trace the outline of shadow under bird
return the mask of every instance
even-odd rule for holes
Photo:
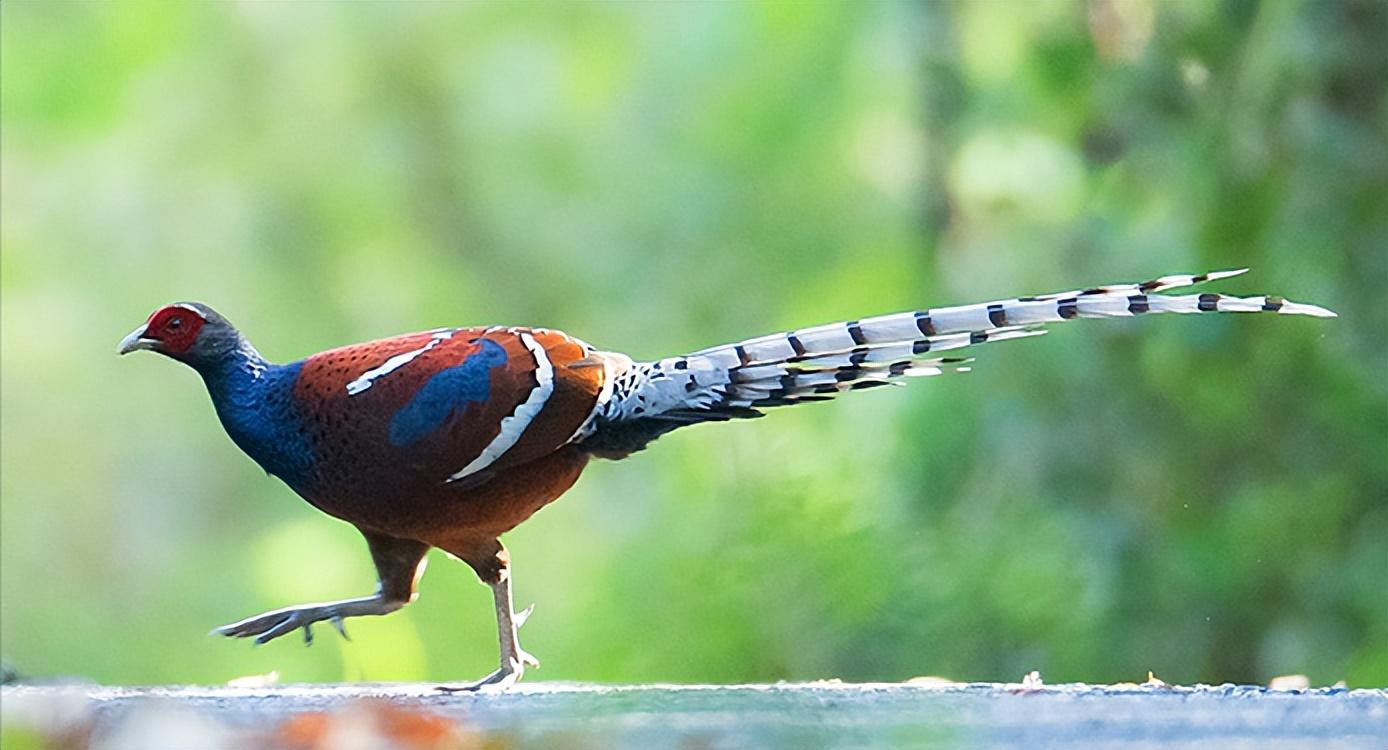
[[[498,538],[570,488],[591,458],[620,459],[640,450],[665,433],[687,425],[762,416],[762,409],[817,401],[911,377],[966,371],[970,361],[953,355],[965,348],[1045,333],[1044,325],[1079,318],[1113,318],[1159,313],[1261,312],[1334,318],[1329,310],[1270,296],[1242,298],[1213,293],[1172,295],[1161,292],[1237,275],[1241,269],[909,312],[782,332],[646,363],[595,348],[560,331],[521,327],[442,328],[329,350],[288,364],[268,363],[228,320],[203,303],[177,303],[160,308],[119,344],[120,354],[149,349],[187,364],[202,376],[225,431],[246,454],[317,508],[357,527],[367,542],[379,579],[372,596],[275,610],[219,628],[215,633],[265,642],[300,629],[311,643],[313,622],[328,621],[342,631],[344,618],[392,613],[414,599],[426,552],[435,546],[466,562],[493,592],[500,645],[500,668],[478,681],[445,690],[512,685],[535,660],[521,648],[516,632],[531,611],[513,612],[509,555]]]

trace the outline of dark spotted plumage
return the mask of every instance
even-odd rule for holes
[[[1218,294],[1164,295],[1163,291],[1235,275],[1239,271],[1162,277],[1150,281],[867,318],[768,335],[659,361],[638,363],[616,352],[599,351],[560,332],[527,328],[452,328],[414,333],[331,350],[286,365],[267,362],[225,318],[200,303],[178,303],[160,309],[121,343],[120,352],[149,348],[186,363],[202,375],[227,434],[255,461],[317,507],[358,527],[369,545],[379,578],[378,592],[370,597],[278,610],[226,626],[217,632],[264,642],[301,628],[310,636],[313,622],[388,613],[412,600],[423,557],[430,547],[440,547],[468,563],[494,591],[502,662],[497,672],[470,687],[514,682],[534,659],[520,649],[516,631],[526,615],[513,613],[508,555],[498,538],[571,487],[591,457],[621,458],[643,449],[660,436],[686,425],[757,417],[767,408],[826,400],[847,392],[881,387],[903,378],[967,371],[972,360],[940,353],[1044,333],[1042,325],[1075,319],[1163,313],[1248,312],[1333,316],[1328,310],[1275,297],[1238,298]]]
[[[582,346],[556,334],[516,329],[450,329],[402,336],[324,352],[304,360],[293,393],[317,456],[314,484],[298,490],[317,507],[343,519],[386,534],[413,538],[443,547],[466,560],[474,556],[448,527],[432,522],[438,506],[463,500],[486,489],[474,481],[461,486],[450,477],[473,461],[501,434],[503,422],[537,388],[535,358],[520,339],[522,331],[544,345],[556,374],[547,409],[537,415],[510,450],[482,469],[492,474],[539,459],[563,447],[576,432],[596,403],[601,370],[565,367],[586,355]],[[372,367],[423,350],[407,363],[366,381]],[[492,524],[510,528],[524,518],[510,518]]]

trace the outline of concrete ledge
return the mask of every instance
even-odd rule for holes
[[[447,748],[845,748],[854,747],[1009,748],[1354,748],[1388,749],[1388,690],[1307,689],[1279,690],[1235,685],[1179,687],[1156,684],[1104,686],[975,683],[875,684],[818,683],[733,686],[608,686],[543,682],[525,684],[505,693],[447,694],[419,684],[292,685],[257,688],[48,686],[19,685],[0,688],[5,747],[46,746],[115,748]]]

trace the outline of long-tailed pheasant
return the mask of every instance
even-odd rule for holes
[[[556,330],[523,327],[441,328],[335,349],[287,364],[268,363],[226,319],[202,303],[177,303],[160,308],[119,344],[119,353],[150,349],[189,365],[202,376],[224,428],[243,451],[314,506],[357,527],[366,539],[379,579],[377,592],[368,597],[275,610],[215,630],[263,643],[301,628],[311,643],[313,622],[329,621],[341,630],[344,617],[388,614],[414,599],[425,553],[436,546],[466,562],[493,591],[500,644],[500,666],[493,674],[460,689],[513,684],[535,660],[520,648],[516,631],[530,611],[513,611],[509,555],[498,538],[572,487],[590,458],[625,458],[667,432],[692,424],[761,416],[763,409],[815,401],[909,377],[965,371],[970,360],[954,356],[966,347],[1045,333],[1043,325],[1079,318],[1124,317],[1155,313],[1258,312],[1334,317],[1327,309],[1270,296],[1243,298],[1215,294],[1167,295],[1164,291],[1236,275],[1241,270],[1156,278],[1151,281],[909,312],[782,332],[646,363],[596,348]]]

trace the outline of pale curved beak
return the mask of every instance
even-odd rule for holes
[[[119,355],[124,355],[137,350],[146,349],[153,349],[158,342],[156,339],[144,338],[147,329],[147,325],[142,325],[125,337],[120,343],[117,350]]]

